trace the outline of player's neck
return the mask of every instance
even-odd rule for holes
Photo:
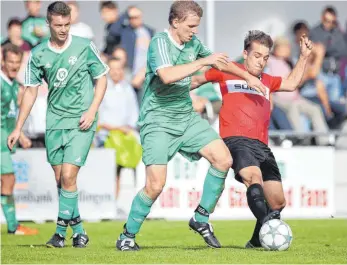
[[[178,35],[176,30],[170,26],[168,30],[169,33],[172,38],[177,44],[182,45],[185,43],[181,41]]]
[[[58,40],[59,39],[54,39],[52,36],[49,41],[50,41],[51,46],[56,49],[63,49],[67,44],[69,40],[69,35],[66,40],[62,41]]]

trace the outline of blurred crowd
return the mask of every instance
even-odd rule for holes
[[[291,135],[275,136],[271,137],[271,144],[278,145],[331,145],[346,144],[346,137],[335,137],[330,130],[336,130],[347,133],[347,32],[343,32],[338,21],[338,14],[332,5],[322,10],[321,19],[312,29],[305,21],[297,21],[293,23],[291,31],[295,44],[288,37],[281,37],[274,40],[274,47],[266,69],[269,74],[284,77],[288,76],[297,59],[298,53],[298,40],[302,34],[309,35],[315,43],[315,49],[299,90],[292,92],[282,92],[274,94],[272,98],[272,112],[270,130],[301,133],[301,136]],[[144,23],[142,10],[136,6],[129,5],[125,10],[120,10],[116,1],[100,1],[99,8],[100,18],[106,23],[104,45],[101,58],[110,66],[107,91],[99,112],[99,125],[94,144],[95,147],[102,147],[110,132],[115,130],[128,134],[137,132],[136,124],[143,91],[142,86],[145,78],[147,50],[151,39],[155,32],[152,28]],[[18,77],[18,81],[23,83],[24,77],[24,70],[30,50],[43,40],[49,37],[49,32],[40,1],[24,1],[27,17],[23,19],[14,17],[9,20],[7,26],[7,37],[1,40],[1,45],[11,43],[20,47],[24,52],[23,62]],[[208,83],[191,92],[191,96],[194,109],[213,124],[218,122],[218,113],[222,104],[220,92],[216,90],[212,84]],[[46,100],[48,93],[47,86],[41,86],[38,98],[24,128],[26,133],[32,140],[34,147],[44,147],[45,120]],[[87,38],[93,40],[93,29],[86,23],[79,20],[79,4],[75,1],[67,2],[71,9],[71,34]],[[308,136],[303,133],[316,132],[316,137]],[[242,57],[236,60],[242,63]],[[196,74],[202,74],[205,69]]]

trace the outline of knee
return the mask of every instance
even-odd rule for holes
[[[153,178],[151,181],[147,181],[145,188],[145,191],[151,199],[156,199],[161,193],[166,183],[158,179],[153,180]]]
[[[262,185],[262,176],[260,172],[253,171],[249,171],[241,175],[242,174],[240,174],[244,183],[247,187],[251,186],[253,184],[258,184]]]
[[[221,156],[218,158],[214,159],[211,164],[217,169],[223,171],[228,171],[231,167],[233,163],[233,160],[230,154],[231,153],[225,153],[225,154]]]
[[[66,171],[62,173],[61,179],[61,186],[66,189],[66,188],[71,187],[76,185],[76,181],[77,179],[76,175],[69,171]],[[60,182],[57,183],[59,186]]]

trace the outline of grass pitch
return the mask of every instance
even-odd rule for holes
[[[1,259],[1,263],[6,264],[43,264],[79,264],[86,263],[90,264],[123,263],[133,264],[144,263],[193,263],[197,264],[248,263],[274,263],[279,264],[298,263],[330,264],[334,263],[347,264],[347,219],[330,219],[328,220],[286,220],[291,227],[294,236],[293,243],[288,251],[280,252],[272,252],[261,249],[244,249],[243,247],[253,231],[254,221],[214,221],[214,230],[222,245],[223,249],[210,249],[206,247],[203,241],[199,236],[188,230],[188,222],[146,221],[143,226],[141,232],[137,237],[137,241],[141,248],[140,252],[120,252],[115,250],[115,241],[122,229],[122,222],[85,223],[84,226],[91,240],[89,246],[85,249],[72,249],[71,244],[71,230],[69,230],[65,249],[54,249],[46,248],[45,244],[54,232],[55,224],[51,223],[45,224],[28,224],[28,226],[36,227],[40,230],[40,234],[36,236],[12,236],[6,234],[6,226],[2,226]]]

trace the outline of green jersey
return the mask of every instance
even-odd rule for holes
[[[89,109],[94,97],[94,85],[93,79],[97,79],[104,75],[108,72],[108,66],[104,64],[95,45],[90,40],[75,36],[69,35],[65,48],[58,50],[52,47],[49,40],[43,42],[34,48],[31,52],[25,72],[25,86],[37,86],[42,84],[42,78],[46,81],[49,89],[46,120],[46,129],[72,129],[79,128],[79,122],[81,115]],[[94,122],[93,131],[96,127],[96,122]]]
[[[211,54],[211,51],[195,36],[187,43],[180,45],[171,37],[168,31],[155,34],[150,43],[147,56],[147,64],[146,77],[144,85],[144,94],[141,107],[139,121],[140,126],[153,123],[168,124],[166,123],[176,124],[188,121],[193,111],[191,99],[189,94],[191,83],[191,76],[170,84],[163,84],[156,71],[165,67],[190,63],[202,57],[205,57]]]
[[[22,38],[25,40],[29,41],[32,45],[32,46],[36,46],[40,41],[49,37],[49,29],[47,23],[46,18],[42,17],[37,17],[29,16],[24,20],[22,22]],[[35,35],[35,28],[39,28],[43,33],[44,35],[43,37],[39,37]]]
[[[19,83],[15,80],[11,80],[0,70],[1,88],[1,129],[4,129],[10,132],[15,128],[16,121],[18,110],[17,98],[19,87]]]

